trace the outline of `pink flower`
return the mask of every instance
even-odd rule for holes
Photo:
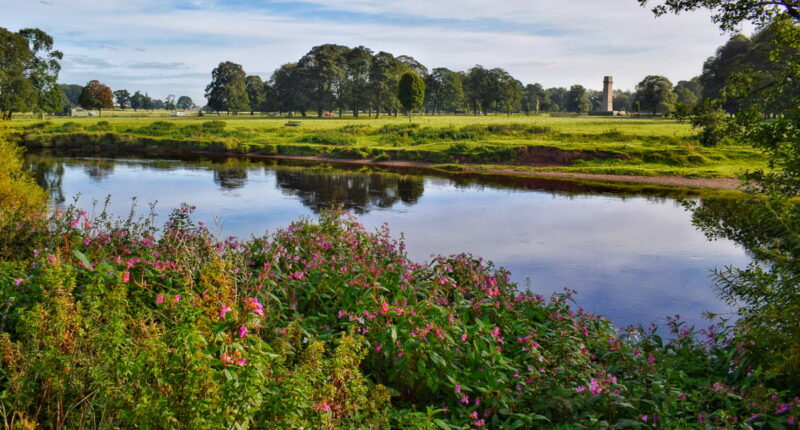
[[[233,360],[232,359],[229,355],[225,354],[221,356],[220,359],[222,362],[230,364],[234,364]]]
[[[652,364],[656,361],[655,358],[652,353],[649,353],[648,356],[648,361],[651,365]]]
[[[461,387],[460,385],[456,385],[455,388],[455,392],[457,393],[461,393]]]
[[[378,344],[375,347],[375,351],[378,352],[380,352],[382,349],[382,345]]]
[[[14,282],[15,286],[19,286],[23,281],[23,279],[19,278],[15,279]]]
[[[128,271],[124,272],[122,278],[123,282],[130,282],[130,272],[126,272]]]
[[[587,388],[588,387],[582,385],[576,388],[576,392],[580,393],[581,392],[585,391]]]
[[[468,336],[465,332],[464,334],[462,334],[461,338],[462,342],[466,342],[467,340]]]
[[[227,313],[233,310],[229,307],[225,305],[222,305],[221,307],[220,314],[220,318],[225,318]]]
[[[242,338],[246,336],[247,331],[247,327],[245,326],[241,326],[239,330],[239,337]]]
[[[331,405],[330,403],[326,401],[322,401],[322,402],[317,403],[314,407],[318,412],[329,411],[331,410]]]
[[[465,404],[469,404],[469,397],[465,395],[460,400],[461,403]]]
[[[162,293],[158,293],[156,297],[156,304],[160,304],[164,302],[164,296]]]
[[[480,419],[473,422],[472,424],[477,427],[480,427],[485,425],[485,421],[484,419]]]
[[[181,300],[181,296],[179,295],[175,295],[173,300],[176,304],[177,303]]]
[[[649,418],[649,416],[647,415],[643,415],[641,418],[643,422],[647,422]]]
[[[381,305],[381,308],[380,313],[385,314],[389,312],[389,305],[385,302],[384,301]]]
[[[236,365],[241,366],[245,366],[246,362],[246,358],[242,358],[236,362]]]
[[[681,393],[679,396],[679,400],[682,401],[686,401],[687,396],[686,395],[685,393]]]

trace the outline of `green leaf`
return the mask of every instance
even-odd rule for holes
[[[76,249],[72,251],[72,253],[83,265],[87,270],[91,271],[93,270],[92,266],[87,258],[83,253]]]

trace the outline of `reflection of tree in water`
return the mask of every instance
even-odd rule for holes
[[[424,189],[422,177],[389,174],[367,173],[350,173],[343,171],[320,172],[278,169],[276,173],[277,184],[285,193],[298,196],[303,204],[316,212],[341,205],[346,209],[362,214],[375,207],[382,208],[389,208],[399,201],[409,204],[416,203],[423,193]]]
[[[38,184],[49,192],[52,203],[56,206],[62,204],[65,200],[63,193],[63,178],[65,171],[64,164],[60,159],[47,155],[27,155],[25,159],[26,161],[26,167]]]
[[[113,174],[115,165],[115,161],[106,159],[92,159],[84,161],[84,170],[89,177],[98,182]]]
[[[212,165],[214,177],[214,182],[221,187],[227,189],[238,189],[244,187],[248,178],[246,166],[244,164],[236,163],[229,163],[225,163],[220,165]]]

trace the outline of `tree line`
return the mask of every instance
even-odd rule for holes
[[[594,110],[602,110],[602,92],[579,86],[546,88],[537,83],[525,85],[502,68],[487,68],[477,65],[465,71],[455,71],[442,67],[430,69],[412,57],[405,55],[396,56],[384,51],[375,53],[362,45],[354,48],[332,44],[324,44],[313,48],[296,62],[281,65],[267,80],[257,75],[248,75],[241,65],[228,61],[222,62],[212,72],[212,80],[206,88],[207,110],[219,112],[276,112],[280,114],[297,112],[304,117],[312,113],[320,117],[336,112],[340,115],[346,111],[357,117],[364,112],[368,115],[396,114],[402,109],[397,90],[401,76],[410,71],[421,77],[425,88],[421,109],[429,115],[467,113],[475,114],[562,112],[585,113]],[[635,91],[614,91],[614,111],[645,112],[653,115],[687,111],[701,100],[715,95],[704,89],[704,83],[715,81],[711,71],[704,70],[703,75],[674,84],[664,76],[655,75],[647,76],[637,84]]]

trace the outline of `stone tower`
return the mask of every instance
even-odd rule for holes
[[[613,76],[605,76],[603,81],[604,87],[603,85],[602,111],[613,112]]]

